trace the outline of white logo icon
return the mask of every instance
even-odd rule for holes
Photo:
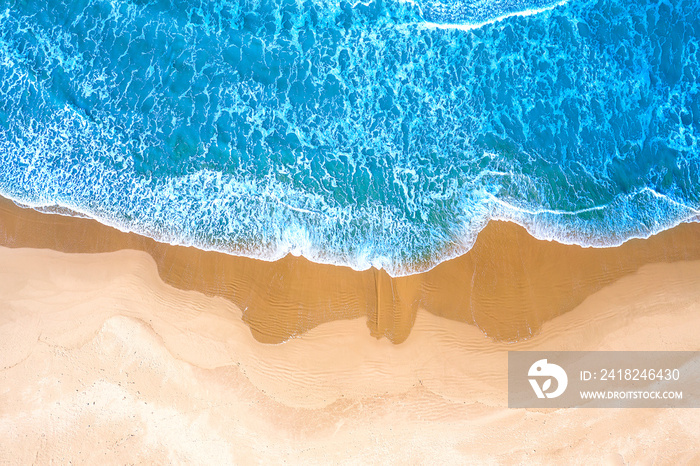
[[[533,377],[547,377],[541,386],[536,379],[530,378],[529,381],[538,398],[555,398],[561,395],[566,389],[568,382],[568,378],[566,372],[558,365],[547,362],[547,359],[542,359],[535,362],[530,368],[528,372],[528,376]],[[556,379],[557,383],[556,390],[548,392],[551,386],[552,378]]]

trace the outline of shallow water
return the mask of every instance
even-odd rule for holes
[[[614,246],[632,237],[645,237],[696,217],[700,208],[700,2],[577,1],[343,2],[337,1],[56,1],[12,1],[0,11],[0,194],[33,206],[59,205],[160,240],[273,260],[291,251],[315,261],[364,269],[374,264],[397,276],[419,271],[467,251],[490,218],[507,219],[524,225],[534,236],[583,245]]]

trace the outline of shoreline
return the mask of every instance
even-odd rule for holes
[[[418,259],[413,261],[414,264],[428,264],[404,273],[393,275],[386,268],[371,266],[364,268],[356,268],[352,265],[330,261],[325,261],[318,258],[311,258],[303,252],[298,254],[290,250],[282,256],[270,257],[258,257],[247,252],[238,252],[224,248],[218,248],[210,244],[204,245],[165,239],[161,239],[157,236],[138,232],[127,227],[60,204],[44,205],[37,205],[25,204],[0,192],[0,205],[7,202],[23,210],[31,210],[44,214],[52,214],[68,217],[86,219],[95,221],[104,227],[129,235],[134,235],[150,239],[157,243],[176,247],[193,248],[203,252],[215,253],[263,262],[274,263],[284,259],[290,256],[303,259],[316,265],[348,268],[359,273],[375,270],[385,271],[391,280],[427,273],[443,263],[458,259],[470,252],[472,246],[465,251],[459,253],[460,249],[447,247],[442,249],[443,254],[437,263],[430,261],[423,263]],[[585,249],[611,249],[619,247],[630,241],[637,240],[645,240],[687,223],[700,223],[700,214],[690,216],[654,233],[649,233],[645,236],[633,236],[610,243],[603,244],[599,241],[591,241],[587,245],[576,241],[564,240],[543,232],[521,218],[517,221],[506,216],[494,216],[486,224],[505,223],[524,229],[528,236],[536,240],[568,246],[575,246]],[[499,202],[499,205],[506,206],[506,210],[517,209],[507,203]]]
[[[164,282],[179,289],[200,291],[206,295],[225,298],[243,310],[243,318],[257,340],[266,343],[279,343],[298,336],[323,323],[365,316],[371,335],[378,338],[384,336],[394,343],[400,343],[408,338],[418,310],[423,309],[437,316],[474,325],[494,341],[512,342],[530,338],[538,333],[544,323],[571,310],[591,294],[648,264],[700,259],[700,223],[685,223],[646,239],[634,239],[614,248],[587,248],[534,239],[524,228],[510,222],[492,221],[480,233],[473,248],[462,256],[444,262],[427,272],[392,279],[384,270],[356,271],[347,267],[312,263],[305,258],[289,255],[275,262],[271,262],[162,243],[134,233],[125,233],[92,219],[44,213],[20,206],[0,197],[0,247],[49,249],[69,253],[99,253],[130,249],[143,251],[153,257]]]

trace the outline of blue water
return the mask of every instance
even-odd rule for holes
[[[170,242],[271,260],[292,252],[316,261],[364,269],[374,265],[396,276],[421,271],[468,250],[489,219],[507,219],[523,225],[536,237],[589,246],[614,246],[634,237],[645,237],[697,217],[700,209],[700,5],[699,1],[573,0],[558,2],[543,0],[370,0],[355,3],[325,0],[5,0],[0,3],[0,194],[30,206],[63,206],[118,227]]]

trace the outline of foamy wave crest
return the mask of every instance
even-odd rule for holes
[[[429,0],[420,0],[415,2],[420,9],[423,18],[428,26],[444,28],[470,29],[488,24],[514,16],[526,16],[540,13],[564,4],[569,0],[461,0],[451,1]]]
[[[648,188],[643,188],[637,192],[619,195],[609,204],[594,207],[575,212],[566,212],[543,209],[536,211],[520,209],[494,198],[493,218],[517,223],[527,229],[534,237],[544,240],[552,240],[566,244],[574,244],[586,247],[614,247],[634,238],[644,239],[687,221],[698,221],[700,210],[677,202]]]

